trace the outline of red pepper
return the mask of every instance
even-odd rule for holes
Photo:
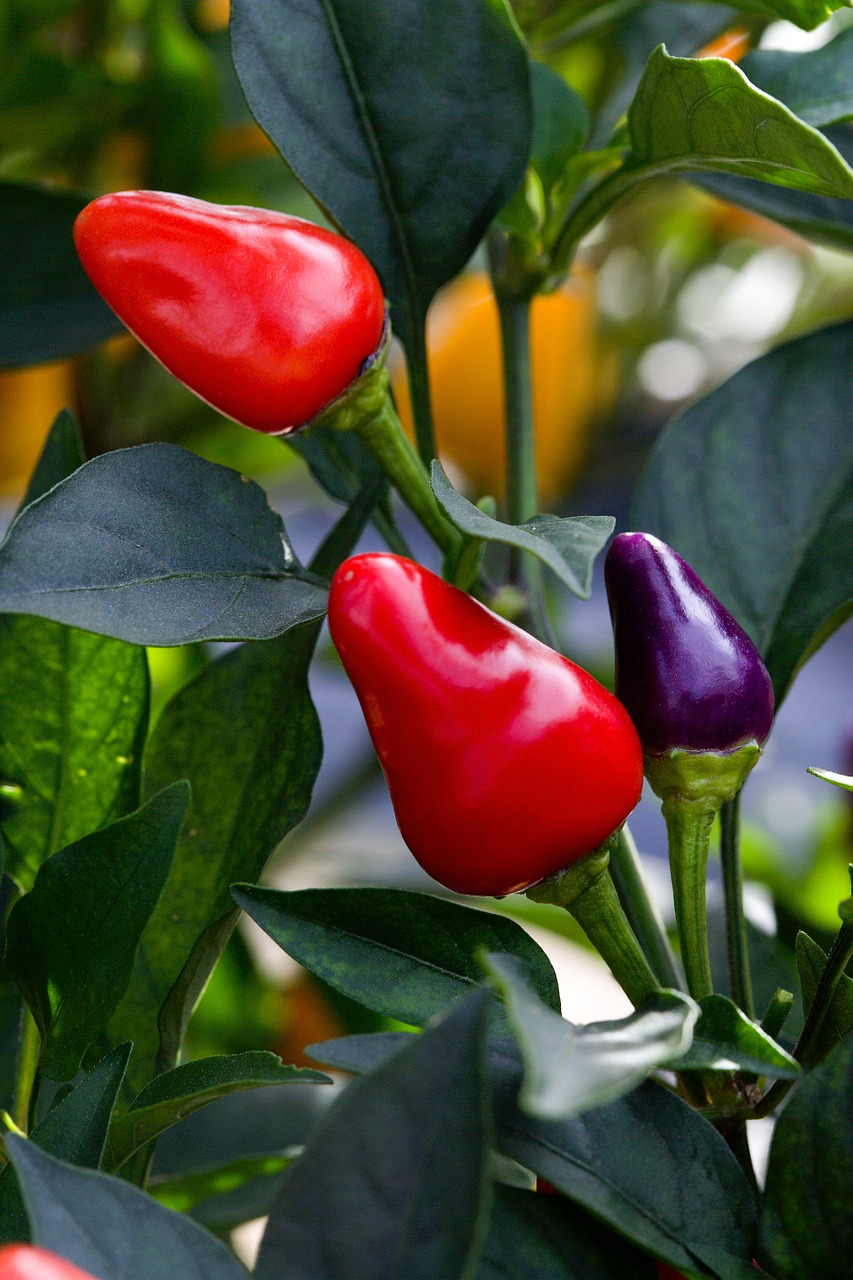
[[[329,605],[330,632],[361,704],[386,779],[402,836],[421,866],[439,882],[458,893],[501,896],[536,883],[599,848],[623,822],[638,801],[642,785],[642,754],[637,734],[623,706],[589,674],[414,562],[389,554],[367,554],[345,561],[332,581]]]
[[[30,1245],[16,1244],[0,1248],[0,1280],[93,1280],[90,1274],[81,1270],[53,1253]]]
[[[382,287],[369,262],[355,245],[335,234],[296,217],[254,208],[219,206],[188,197],[148,191],[127,191],[97,198],[80,213],[75,224],[75,245],[92,283],[135,336],[180,381],[226,416],[265,433],[284,434],[301,427],[350,387],[381,343],[386,316]]]

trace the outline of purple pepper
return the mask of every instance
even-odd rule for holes
[[[771,680],[756,648],[739,624],[677,553],[653,535],[633,532],[617,535],[606,557],[604,573],[615,639],[617,695],[632,716],[646,755],[662,755],[674,749],[696,752],[727,753],[753,740],[762,746],[770,730],[775,705]]]

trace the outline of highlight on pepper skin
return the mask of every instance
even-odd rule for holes
[[[343,237],[297,217],[261,209],[216,205],[189,197],[149,191],[125,191],[100,197],[81,210],[73,231],[78,255],[92,283],[132,333],[178,380],[224,415],[262,433],[285,434],[298,429],[349,388],[381,344],[385,325],[385,302],[379,279],[362,251]]]
[[[770,731],[774,708],[773,686],[761,657],[745,631],[681,556],[659,539],[642,531],[618,534],[606,554],[604,574],[614,631],[616,658],[616,693],[631,715],[647,755],[660,755],[675,749],[694,752],[730,752],[752,740],[762,747]]]
[[[0,1280],[94,1280],[91,1275],[53,1253],[38,1247],[22,1244],[16,1244],[0,1248]]]
[[[421,866],[440,883],[459,893],[502,896],[534,884],[595,850],[618,829],[639,800],[643,775],[641,746],[623,705],[586,672],[418,564],[393,554],[362,554],[343,563],[332,580],[329,603],[329,630],[359,700],[386,779],[402,837]]]

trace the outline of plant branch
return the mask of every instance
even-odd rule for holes
[[[628,920],[661,986],[683,990],[686,986],[685,979],[679,968],[658,909],[652,900],[634,840],[626,824],[621,829],[611,853],[610,869],[617,893]]]
[[[725,907],[727,951],[729,975],[732,998],[752,1021],[755,1013],[749,961],[747,931],[743,903],[743,880],[739,841],[739,825],[740,792],[723,806],[721,810],[721,860]]]

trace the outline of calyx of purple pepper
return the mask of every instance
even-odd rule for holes
[[[771,728],[774,706],[772,682],[760,656],[748,635],[680,555],[661,540],[645,532],[620,533],[611,545],[605,561],[605,579],[615,639],[617,695],[628,710],[642,741],[648,780],[662,798],[676,790],[686,798],[707,800],[715,809],[736,793],[758,756]]]

